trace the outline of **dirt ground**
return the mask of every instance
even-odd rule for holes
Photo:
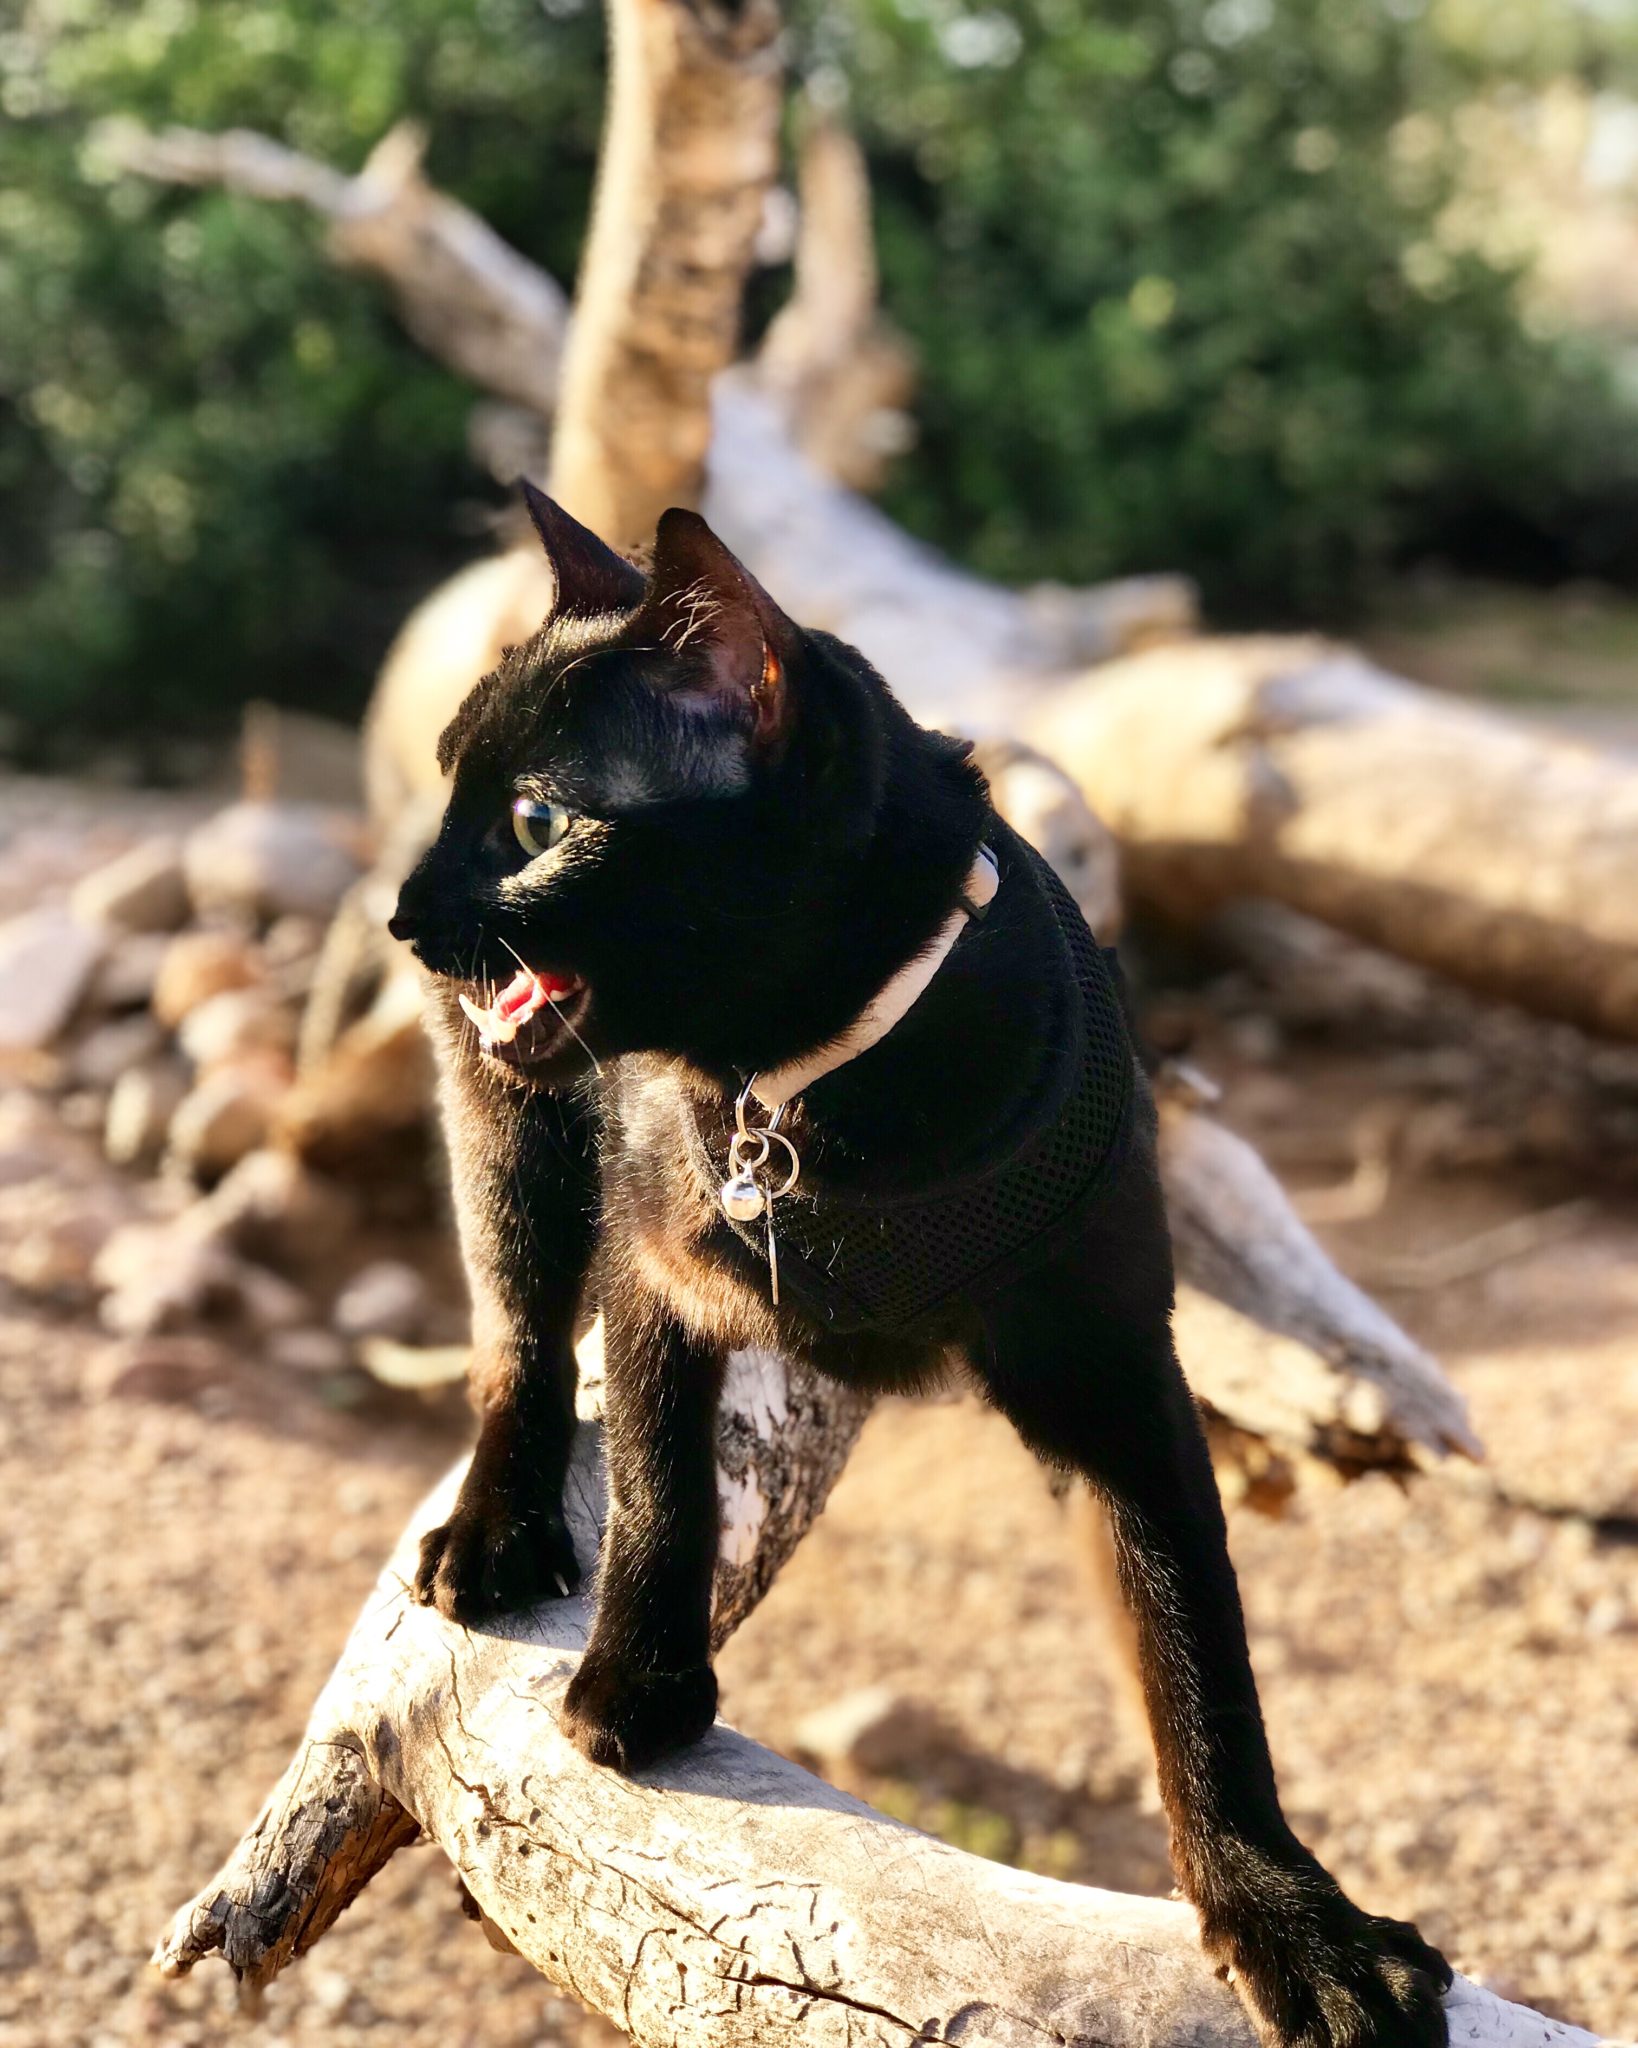
[[[227,1973],[214,1965],[172,1988],[144,1960],[168,1913],[208,1877],[283,1764],[358,1603],[411,1506],[463,1440],[459,1406],[386,1396],[348,1413],[247,1359],[206,1386],[108,1386],[105,1340],[94,1324],[0,1287],[0,2042],[6,2048],[196,2048],[240,2038],[261,2048],[526,2048],[602,2037],[517,1960],[496,1956],[459,1912],[449,1868],[435,1850],[404,1851],[312,1956],[276,1984],[256,2031],[241,2031]],[[1563,1238],[1449,1284],[1383,1294],[1465,1388],[1493,1455],[1487,1473],[1309,1491],[1282,1523],[1237,1514],[1232,1531],[1275,1754],[1292,1819],[1348,1887],[1373,1908],[1416,1918],[1461,1967],[1514,1996],[1619,2037],[1638,2033],[1638,1206],[1604,1198]],[[933,1715],[937,1730],[862,1784],[871,1797],[970,1846],[1115,1887],[1165,1889],[1164,1834],[1107,1651],[1089,1624],[1072,1526],[1004,1427],[969,1402],[881,1409],[819,1526],[723,1659],[725,1713],[748,1733],[787,1748],[814,1707],[881,1682]],[[1498,1169],[1399,1180],[1382,1215],[1326,1233],[1345,1265],[1445,1246],[1582,1190]],[[1358,1100],[1358,1070],[1311,1049],[1202,1047],[1231,1083],[1229,1114],[1278,1154],[1281,1135],[1339,1129]],[[1593,1500],[1607,1523],[1551,1511]]]

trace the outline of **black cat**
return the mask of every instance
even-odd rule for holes
[[[1084,1476],[1107,1503],[1133,1613],[1179,1883],[1269,2042],[1304,2048],[1429,2048],[1447,2038],[1439,2000],[1451,1972],[1411,1926],[1361,1913],[1288,1829],[1278,1804],[1213,1473],[1171,1340],[1172,1273],[1147,1090],[1120,1027],[1108,967],[1043,867],[995,817],[964,747],[919,728],[856,651],[791,624],[694,514],[665,514],[647,578],[537,493],[529,496],[559,592],[547,625],[476,687],[440,743],[454,785],[439,838],[405,886],[392,928],[427,966],[460,1222],[472,1287],[480,1441],[452,1518],[423,1543],[418,1593],[461,1621],[532,1602],[577,1579],[559,1503],[572,1425],[573,1331],[584,1300],[605,1314],[610,1516],[591,1643],[567,1695],[567,1729],[590,1759],[630,1771],[703,1733],[716,1707],[707,1629],[718,1528],[713,1419],[727,1351],[766,1345],[857,1385],[910,1388],[960,1365],[1040,1456]],[[833,1044],[930,948],[943,963],[902,1019],[800,1091],[781,1118],[746,1201],[747,1213],[787,1178],[786,1138],[801,1156],[801,1183],[772,1209],[780,1278],[776,1305],[764,1216],[728,1217],[719,1198],[745,1082]],[[753,1133],[771,1113],[747,1096]]]

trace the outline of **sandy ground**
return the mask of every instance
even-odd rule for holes
[[[206,1879],[282,1766],[357,1605],[413,1502],[461,1444],[460,1411],[399,1398],[346,1414],[247,1359],[205,1387],[108,1391],[105,1342],[95,1326],[0,1289],[0,2036],[4,2048],[196,2048],[241,2038],[259,2048],[513,2048],[602,2037],[515,1959],[496,1956],[459,1912],[450,1871],[437,1851],[406,1850],[315,1953],[276,1985],[258,2030],[241,2033],[227,1974],[212,1964],[177,1988],[154,1979],[144,1958],[170,1910]],[[1488,1481],[1542,1504],[1596,1502],[1631,1522],[1601,1530],[1445,1479],[1310,1493],[1281,1524],[1238,1515],[1233,1532],[1274,1748],[1292,1818],[1344,1881],[1369,1906],[1416,1918],[1461,1966],[1510,1994],[1618,2036],[1638,2035],[1638,1388],[1638,1212],[1604,1204],[1570,1237],[1447,1288],[1394,1294],[1390,1305],[1448,1361],[1495,1450]],[[1164,1837],[1107,1648],[1090,1625],[1072,1527],[1002,1424],[965,1404],[885,1407],[873,1421],[825,1517],[723,1661],[725,1710],[746,1732],[788,1747],[813,1707],[885,1681],[938,1723],[862,1786],[894,1810],[982,1850],[1116,1886],[1165,1889]],[[1401,1183],[1383,1217],[1332,1234],[1344,1262],[1444,1244],[1578,1190],[1496,1172]],[[1308,1053],[1240,1077],[1230,1109],[1264,1140],[1337,1122],[1357,1103],[1355,1080]]]

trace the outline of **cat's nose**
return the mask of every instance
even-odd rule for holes
[[[414,917],[406,916],[401,905],[388,922],[387,929],[392,938],[404,941],[413,941],[422,927]]]

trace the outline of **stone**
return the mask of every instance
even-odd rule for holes
[[[172,1118],[189,1088],[181,1066],[167,1060],[129,1068],[113,1083],[105,1111],[103,1143],[104,1154],[112,1163],[124,1167],[151,1166],[161,1155]]]
[[[346,813],[314,805],[245,800],[229,807],[195,829],[186,842],[184,857],[189,892],[196,909],[203,915],[222,915],[260,925],[290,914],[326,921],[365,865],[360,824]]]
[[[293,1016],[261,987],[245,987],[223,991],[205,999],[186,1014],[177,1033],[182,1052],[204,1073],[252,1053],[290,1054],[294,1046],[297,1025]]]
[[[317,1326],[307,1325],[283,1330],[270,1337],[264,1350],[268,1364],[278,1370],[302,1376],[323,1377],[345,1371],[351,1363],[349,1346],[335,1332]]]
[[[168,1153],[171,1163],[194,1180],[211,1186],[265,1140],[280,1089],[277,1077],[265,1069],[244,1063],[218,1068],[198,1081],[178,1105],[168,1129]]]
[[[95,1264],[108,1238],[123,1224],[126,1212],[115,1204],[97,1200],[82,1190],[55,1190],[31,1205],[27,1216],[8,1221],[0,1247],[0,1276],[25,1295],[78,1307],[92,1295]]]
[[[129,1337],[106,1344],[95,1354],[88,1368],[86,1391],[94,1397],[180,1402],[190,1400],[203,1390],[223,1383],[232,1371],[231,1355],[218,1340],[195,1334],[167,1333],[149,1336]]]
[[[39,1051],[52,1043],[64,1028],[85,992],[106,944],[102,934],[63,908],[52,906],[34,910],[0,924],[0,1053]]]
[[[238,1293],[238,1312],[251,1331],[263,1334],[288,1332],[310,1323],[314,1312],[313,1304],[301,1290],[282,1277],[257,1264],[240,1260],[234,1277]]]
[[[930,1719],[929,1710],[886,1683],[852,1691],[805,1714],[794,1729],[795,1747],[815,1759],[826,1771],[844,1770],[889,1775],[904,1771],[907,1761],[926,1751]]]
[[[327,928],[322,920],[292,913],[279,918],[270,927],[263,938],[263,950],[270,968],[286,969],[310,964],[322,948]]]
[[[153,1060],[164,1046],[163,1030],[150,1013],[143,1011],[95,1025],[73,1048],[68,1058],[68,1072],[74,1086],[104,1091],[113,1089],[125,1074]]]
[[[168,835],[159,835],[142,842],[125,854],[80,878],[69,899],[72,913],[88,924],[142,933],[176,931],[187,920],[189,905],[180,841]]]
[[[152,993],[152,1008],[159,1021],[169,1028],[176,1029],[191,1012],[216,994],[254,986],[262,977],[262,965],[257,948],[240,934],[223,931],[184,932],[172,940],[159,966]]]
[[[412,1342],[425,1326],[430,1308],[428,1289],[420,1274],[404,1261],[380,1260],[365,1266],[342,1290],[335,1302],[332,1319],[336,1329],[348,1338],[385,1337],[403,1343]]]
[[[87,1008],[102,1012],[120,1012],[150,1006],[160,969],[172,941],[169,932],[127,932],[111,934],[106,951],[94,974],[85,1000]]]
[[[194,1210],[196,1226],[232,1245],[237,1252],[282,1267],[300,1267],[329,1259],[358,1225],[358,1205],[344,1189],[282,1150],[264,1147],[247,1154]]]
[[[219,1244],[197,1238],[179,1223],[136,1223],[112,1232],[94,1262],[92,1278],[103,1293],[99,1314],[106,1329],[123,1336],[149,1336],[177,1330],[201,1321],[230,1319],[240,1305],[238,1262]]]

